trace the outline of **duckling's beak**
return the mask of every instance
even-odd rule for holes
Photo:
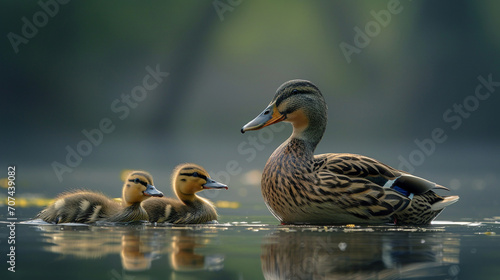
[[[148,183],[146,190],[142,193],[147,196],[158,197],[162,197],[164,196],[162,192],[156,189],[155,186],[149,185]]]
[[[206,182],[203,186],[202,184],[203,189],[228,189],[227,185],[221,183],[213,180],[211,178],[207,178],[207,184]]]
[[[277,108],[274,102],[268,106],[264,111],[251,121],[242,127],[241,132],[243,133],[250,130],[257,130],[262,128],[284,120],[286,116],[280,113]]]

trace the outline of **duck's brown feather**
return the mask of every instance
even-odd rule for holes
[[[103,221],[110,222],[121,222],[144,221],[148,221],[148,215],[146,211],[141,207],[140,203],[136,203],[132,205],[122,209],[120,211],[109,217],[104,218]]]
[[[206,223],[212,221],[217,220],[217,213],[214,206],[210,201],[200,198],[191,202],[187,201],[184,202],[177,199],[163,197],[161,198],[151,198],[143,202],[142,201],[142,206],[147,212],[149,217],[149,221],[162,223],[163,222],[177,224],[193,224]]]
[[[51,223],[68,223],[72,222],[79,223],[92,223],[112,216],[119,212],[122,208],[120,204],[112,200],[100,193],[85,191],[77,191],[79,190],[62,194],[56,198],[54,202],[41,212],[35,217]]]
[[[262,187],[264,199],[275,216],[284,223],[317,223],[326,224],[350,222],[369,223],[391,222],[406,223],[428,223],[443,210],[435,211],[430,208],[432,204],[441,201],[442,197],[429,190],[423,194],[416,195],[411,199],[399,192],[383,186],[388,180],[394,180],[404,173],[368,157],[352,154],[324,154],[313,156],[307,152],[307,144],[302,140],[292,138],[274,152],[268,161],[264,170],[262,180]],[[413,216],[418,212],[418,218]]]

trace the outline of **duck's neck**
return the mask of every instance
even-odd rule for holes
[[[140,203],[134,203],[127,206],[126,206],[119,212],[107,219],[107,221],[112,222],[129,222],[143,220],[148,220],[148,216],[145,210],[141,207]]]
[[[126,207],[128,207],[132,205],[131,203],[127,203],[125,200],[125,197],[122,197],[121,204],[121,206],[125,208]]]
[[[122,207],[128,207],[136,204],[140,204],[140,202],[133,203],[128,201],[125,192],[124,192],[122,196],[121,203]]]
[[[187,211],[185,218],[187,223],[205,223],[210,221],[217,220],[217,212],[212,202],[207,199],[197,196],[195,193],[191,199],[186,199],[184,196],[184,199],[179,198],[185,206],[183,209]]]
[[[198,196],[195,194],[186,194],[179,191],[175,194],[177,194],[178,199],[182,201],[185,204],[190,204],[198,202],[202,202],[202,199]]]
[[[275,150],[267,161],[266,165],[272,165],[275,161],[281,162],[285,164],[295,164],[299,162],[304,162],[313,159],[315,146],[311,143],[299,138],[293,137],[293,134]]]
[[[133,200],[131,196],[126,194],[128,193],[127,192],[129,187],[126,186],[128,185],[126,182],[122,189],[122,195],[121,202],[121,206],[125,208],[126,207],[132,206],[135,203],[131,202],[129,201],[132,200]]]
[[[123,197],[121,203],[122,207],[126,208],[124,207],[128,207],[134,204],[128,203],[127,203],[124,199]]]
[[[301,146],[307,154],[311,154],[312,156],[318,144],[321,140],[325,131],[326,127],[326,118],[316,118],[312,117],[306,124],[300,124],[292,123],[293,127],[293,131],[290,137],[287,142],[291,145],[297,145],[299,141],[303,143],[299,146]]]

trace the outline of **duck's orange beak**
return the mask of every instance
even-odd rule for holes
[[[286,117],[286,116],[280,113],[277,108],[274,102],[268,106],[264,111],[251,121],[242,127],[241,132],[243,133],[250,130],[257,130],[270,125],[283,121]]]

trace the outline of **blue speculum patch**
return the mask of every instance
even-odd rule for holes
[[[408,197],[410,194],[410,192],[406,190],[404,190],[404,189],[397,186],[392,186],[391,188],[396,191],[399,192],[404,195]]]

